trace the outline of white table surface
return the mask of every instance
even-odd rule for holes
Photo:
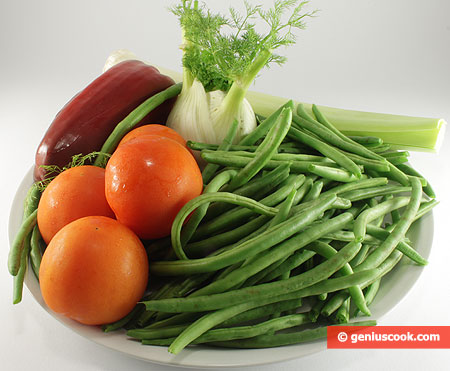
[[[174,367],[151,364],[124,356],[90,342],[60,324],[36,303],[26,288],[22,304],[12,305],[12,280],[6,268],[8,249],[7,225],[12,200],[22,178],[33,162],[36,148],[52,119],[64,103],[96,77],[101,71],[104,61],[113,49],[126,48],[156,64],[179,70],[180,54],[178,47],[180,33],[176,19],[165,9],[172,1],[129,0],[125,1],[90,0],[70,1],[45,0],[35,1],[0,1],[0,106],[2,190],[0,234],[2,239],[0,281],[2,297],[0,308],[2,323],[0,339],[0,369],[5,370],[175,370]],[[252,89],[307,102],[353,109],[450,119],[450,2],[446,0],[377,0],[311,0],[309,9],[321,9],[317,17],[308,21],[308,28],[300,34],[298,44],[286,52],[289,60],[285,67],[265,70]],[[408,296],[379,321],[379,325],[450,325],[449,261],[450,253],[448,234],[450,209],[450,133],[439,153],[411,153],[411,163],[429,179],[437,193],[440,204],[434,211],[435,229],[429,264]],[[448,364],[449,350],[328,350],[302,359],[246,369],[266,371],[321,370],[444,370]],[[271,1],[258,1],[267,5]]]

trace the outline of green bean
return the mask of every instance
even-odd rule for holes
[[[338,139],[335,138],[336,143],[339,143],[341,149],[354,153],[358,155],[372,159],[379,160],[383,160],[383,158],[369,149],[358,143],[354,141],[347,136],[342,133],[337,129],[334,126],[323,114],[316,104],[312,106],[313,112],[317,119],[318,120],[313,123],[318,122],[330,132],[337,138],[341,139],[341,142],[337,142]],[[303,106],[299,105],[297,107],[297,113],[300,114]],[[334,145],[338,146],[337,144]]]
[[[381,160],[370,159],[353,153],[341,150],[342,153],[344,154],[358,165],[360,165],[364,167],[364,169],[371,169],[376,171],[380,171],[384,172],[389,171],[389,165],[387,161],[385,160],[381,161]]]
[[[349,314],[350,308],[350,298],[347,298],[337,311],[335,319],[338,324],[347,324],[349,323],[350,313]]]
[[[102,326],[102,331],[106,333],[110,332],[115,331],[122,328],[128,324],[131,320],[140,314],[145,310],[145,307],[141,304],[139,304],[134,307],[132,311],[125,316],[119,320],[113,323],[107,324]]]
[[[212,329],[206,332],[195,340],[193,344],[200,344],[218,341],[227,341],[231,340],[249,338],[302,325],[310,322],[310,321],[307,315],[303,313],[298,313],[275,318],[253,325],[242,326],[229,328],[222,328]]]
[[[318,284],[312,285],[303,289],[283,295],[260,297],[258,299],[248,300],[242,303],[234,305],[230,303],[225,308],[215,311],[209,313],[200,318],[182,332],[171,344],[169,348],[169,352],[176,354],[205,332],[221,323],[225,320],[245,311],[259,306],[268,304],[282,300],[288,300],[296,297],[307,296],[312,292],[316,292],[320,293],[325,292],[332,291],[346,287],[350,283],[351,285],[358,284],[362,284],[368,280],[373,280],[374,270],[368,270],[348,276],[344,279],[340,278],[329,279],[319,282],[321,278],[316,278]],[[287,280],[274,283],[285,283],[294,279],[292,278]],[[342,250],[328,261],[332,260],[339,254],[344,250]],[[348,247],[354,248],[356,244],[349,244]],[[208,295],[209,298],[215,295]]]
[[[224,251],[229,250],[236,246],[236,244],[240,244],[257,236],[266,231],[272,223],[269,223],[270,218],[262,215],[236,228],[235,229],[218,234],[206,240],[198,241],[206,243],[201,245],[205,247],[207,241],[215,244],[214,247],[222,243],[229,242],[236,239],[237,241],[231,245],[226,246],[221,249],[215,251],[221,253]],[[292,191],[296,189],[297,185],[294,183],[291,189]],[[245,235],[244,231],[248,231],[249,233]],[[276,218],[275,221],[279,220],[281,218]],[[280,204],[275,206],[279,208]],[[294,202],[296,198],[295,196]]]
[[[278,146],[278,154],[301,154],[313,156],[317,155],[306,154],[306,147],[304,148],[297,143],[293,142],[284,142]],[[220,145],[200,142],[188,141],[187,140],[186,144],[190,149],[202,151],[205,150],[213,151],[217,151]],[[247,153],[251,152],[255,152],[258,147],[257,145],[238,145],[231,144],[227,151],[234,152],[243,152]],[[316,156],[326,160],[322,156]]]
[[[42,244],[41,240],[42,240],[40,232],[37,223],[33,228],[31,235],[30,242],[30,260],[33,271],[38,281],[39,281],[39,273],[40,265],[42,257],[42,249],[41,244]]]
[[[208,236],[214,233],[240,225],[254,215],[253,211],[246,208],[239,207],[224,213],[217,217],[205,223],[198,228],[194,234],[193,239],[198,240],[205,236]],[[268,206],[275,206],[286,198],[294,187],[296,189],[302,185],[305,180],[305,176],[303,174],[297,175],[292,173],[286,180],[282,182],[277,190],[263,199],[259,200],[259,203]]]
[[[321,285],[314,284],[329,277],[347,263],[357,252],[361,246],[361,243],[350,242],[336,254],[332,257],[309,270],[286,280],[272,282],[230,291],[223,293],[193,297],[145,301],[144,303],[148,309],[169,312],[207,311],[226,307],[247,301],[249,297],[271,297],[275,295],[282,295],[299,291],[304,296],[295,296],[302,297],[319,294],[330,291],[323,290]],[[352,282],[353,278],[360,277],[353,274],[345,277],[344,282]],[[375,272],[367,269],[364,273],[371,275]],[[334,280],[341,282],[338,277]],[[330,279],[328,281],[335,282]]]
[[[23,221],[15,238],[11,246],[8,259],[8,268],[11,275],[15,276],[18,274],[21,264],[21,259],[24,248],[24,246],[29,235],[36,224],[37,220],[37,208]]]
[[[295,141],[290,141],[289,138],[285,138],[285,140],[280,144],[279,149],[281,148],[286,149],[293,148],[297,148],[299,147],[298,143],[294,142]]]
[[[321,294],[320,294],[317,296],[318,300],[323,301],[325,301],[327,299],[328,295],[328,293],[323,293]]]
[[[215,281],[195,292],[191,297],[223,292],[233,287],[266,268],[279,261],[288,257],[297,250],[316,240],[322,235],[340,228],[348,222],[348,216],[344,217],[337,217],[333,220],[311,227],[265,252],[257,257],[254,261],[235,270],[221,280]],[[303,218],[303,229],[311,224],[330,204],[325,203],[314,209],[314,216],[312,211],[305,212]]]
[[[41,193],[39,186],[39,183],[34,183],[28,191],[24,201],[23,210],[23,220],[10,249],[8,259],[8,268],[13,277],[13,303],[16,304],[20,302],[22,297],[24,278],[27,270],[28,262],[28,256],[30,255],[31,245],[31,232],[36,224],[36,217],[37,209]],[[38,259],[33,259],[33,263],[38,263]],[[33,269],[38,266],[33,265]]]
[[[218,147],[218,150],[223,150],[227,151],[231,145],[236,135],[239,124],[238,120],[234,119],[225,137],[222,142]],[[219,165],[207,163],[202,172],[202,176],[204,184],[208,184],[212,178],[219,168]]]
[[[411,191],[411,187],[405,187],[396,185],[388,184],[389,185],[374,187],[366,188],[362,190],[356,190],[344,192],[340,194],[342,197],[347,199],[353,202],[362,200],[386,195],[402,193]]]
[[[41,190],[39,186],[39,182],[36,182],[31,186],[27,193],[24,203],[23,215],[23,219],[25,219],[29,216],[37,209],[41,195]]]
[[[352,260],[349,264],[353,268],[359,265],[366,257],[372,245],[368,244],[363,244],[363,245],[359,252],[358,253]]]
[[[240,244],[234,248],[219,255],[199,259],[191,260],[166,261],[154,262],[150,267],[151,272],[156,274],[173,275],[179,275],[214,271],[243,260],[278,243],[283,241],[296,233],[305,226],[303,225],[307,220],[304,214],[300,214],[295,217],[293,217],[284,222],[274,226],[268,229],[263,233],[255,237]],[[323,205],[330,206],[337,196],[331,196],[323,201]],[[317,211],[311,210],[310,217],[313,220],[318,212],[324,212],[317,207]],[[189,211],[189,206],[185,210]]]
[[[255,198],[254,194],[266,193],[272,191],[287,178],[290,172],[290,165],[288,162],[284,162],[263,176],[257,179],[254,179],[241,187],[235,190],[234,193],[240,195]]]
[[[235,241],[232,245],[225,246],[216,250],[214,255],[230,249],[234,247],[236,243],[242,243],[264,232],[269,227],[266,223],[270,218],[266,216],[262,215],[242,225],[240,223],[252,216],[250,212],[246,209],[235,209],[216,218],[197,230],[196,236],[210,235],[211,233],[223,230],[230,226],[230,222],[237,223],[237,227],[233,229],[214,235],[210,237],[191,244],[195,248],[194,255],[199,253],[199,249],[210,249]],[[303,175],[299,176],[293,176],[286,180],[280,189],[261,201],[264,204],[277,206],[275,203],[283,197],[287,197],[289,192],[298,187],[304,179]],[[245,235],[246,231],[249,234]]]
[[[297,190],[298,189],[294,188],[284,201],[280,204],[278,208],[278,212],[272,219],[269,223],[269,227],[274,226],[280,223],[285,221],[288,217],[295,199],[296,194]]]
[[[188,258],[184,252],[183,249],[180,235],[182,226],[185,220],[190,214],[194,210],[204,204],[208,204],[215,201],[227,202],[243,206],[255,212],[265,215],[271,216],[275,215],[278,210],[267,206],[252,199],[227,192],[214,192],[210,193],[205,193],[191,200],[184,205],[177,215],[172,225],[171,238],[174,251],[178,258],[181,259],[187,260]]]
[[[316,323],[320,315],[320,313],[322,309],[325,304],[325,301],[320,300],[316,300],[316,301],[308,313],[309,319],[310,317],[311,322]]]
[[[23,245],[22,250],[19,257],[20,258],[19,265],[17,273],[13,278],[13,304],[17,304],[21,302],[22,298],[24,278],[27,270],[28,262],[28,257],[30,250],[30,234],[27,234],[23,241]]]
[[[314,256],[315,252],[308,250],[302,250],[296,252],[286,259],[281,265],[277,267],[271,272],[267,276],[263,277],[263,282],[269,282],[280,277],[284,272],[293,270]]]
[[[157,290],[151,292],[144,300],[157,299],[175,297],[174,292],[177,288],[177,281],[171,280],[165,284]],[[138,326],[146,326],[152,319],[156,319],[158,313],[154,311],[149,311],[145,310],[138,313],[135,321]]]
[[[243,186],[235,190],[233,193],[243,196],[259,199],[259,195],[263,195],[261,197],[274,190],[278,185],[288,178],[290,171],[290,163],[283,163],[266,174],[258,178],[255,178]],[[215,203],[210,206],[204,219],[205,220],[209,220],[218,215],[220,215],[229,210],[235,207],[235,205],[224,203]]]
[[[200,286],[205,284],[205,282],[209,282],[214,274],[214,272],[210,273],[193,275],[176,280],[173,280],[164,285],[162,289],[152,293],[153,295],[146,300],[153,299],[162,299],[187,296],[187,294],[196,289]],[[161,313],[152,313],[147,310],[147,314],[143,316],[143,319],[141,325],[143,325],[155,314],[156,314],[156,320],[159,321],[166,315]]]
[[[219,150],[219,145],[215,144],[201,142],[197,142],[189,140],[186,142],[186,146],[191,149],[200,151],[205,150],[215,151]],[[253,146],[235,145],[231,144],[228,148],[228,151],[246,151],[253,152],[256,150],[257,146]]]
[[[362,212],[356,219],[354,225],[353,231],[355,236],[355,240],[362,242],[366,234],[366,226],[371,222],[387,214],[393,210],[401,208],[407,205],[410,201],[410,197],[396,197],[381,203]]]
[[[181,92],[182,82],[171,86],[147,99],[131,112],[121,121],[116,126],[103,145],[100,151],[103,154],[111,154],[117,146],[122,138],[140,122],[144,119],[145,116],[166,101],[177,96]],[[96,159],[94,163],[95,166],[101,166],[105,159],[105,155],[99,155]]]
[[[323,238],[338,241],[348,242],[356,240],[353,231],[340,230],[335,232],[326,234]],[[364,242],[368,244],[380,244],[382,241],[370,235],[366,235]]]
[[[399,210],[397,208],[396,210],[392,210],[391,212],[391,216],[392,222],[393,224],[397,223],[400,219],[401,218],[401,214]]]
[[[397,165],[397,167],[406,174],[410,176],[415,176],[422,179],[425,179],[418,171],[407,164],[401,164]],[[426,195],[433,199],[437,197],[431,185],[427,180],[427,184],[423,186],[423,191],[424,191]]]
[[[353,217],[356,218],[361,212],[365,210],[368,206],[365,202],[364,204],[359,203],[355,203],[346,211],[352,213]]]
[[[387,159],[393,157],[401,157],[399,156],[405,157],[409,157],[410,155],[411,154],[407,151],[393,151],[391,152],[386,152],[381,155],[382,156]]]
[[[314,200],[318,198],[323,188],[323,184],[324,184],[322,180],[317,180],[312,184],[311,188],[308,193],[304,196],[303,202],[306,202]]]
[[[221,325],[223,327],[227,327],[260,319],[271,315],[275,313],[292,310],[295,310],[301,307],[303,299],[299,298],[294,299],[276,302],[251,309],[241,313],[229,319],[222,322]]]
[[[247,349],[276,347],[289,345],[308,342],[325,338],[327,337],[327,327],[317,327],[319,328],[307,329],[295,332],[283,333],[278,333],[271,335],[262,335],[249,339],[244,339],[210,343],[210,345],[231,348],[240,348]],[[358,326],[375,326],[377,321],[371,320],[369,321],[364,321],[346,324],[347,326],[351,325]]]
[[[282,300],[269,304],[258,306],[252,309],[245,311],[222,322],[222,326],[231,326],[236,324],[243,323],[264,317],[280,311],[291,310],[295,308],[299,308],[303,299],[299,298],[294,299]],[[160,328],[168,326],[191,323],[202,316],[203,312],[183,312],[161,321],[152,324],[146,327],[149,328]],[[304,252],[313,253],[305,249]]]
[[[388,179],[384,177],[380,177],[378,178],[371,178],[361,179],[353,182],[341,184],[330,189],[322,193],[326,195],[334,193],[340,195],[346,192],[354,191],[362,189],[373,188],[388,184]],[[348,197],[343,197],[346,198]]]
[[[172,316],[159,320],[148,325],[143,328],[149,329],[164,328],[172,326],[182,325],[189,324],[193,322],[205,314],[206,313],[200,312],[184,312],[180,313],[174,314]]]
[[[323,162],[329,165],[334,164],[334,162],[326,157],[316,155],[304,154],[279,153],[278,153],[276,153],[271,156],[271,160],[288,162],[290,161],[294,162],[298,161],[300,162],[304,161],[317,162]],[[231,153],[224,151],[214,151],[220,156],[228,156],[226,155],[239,156],[252,158],[256,157],[254,152],[240,151],[235,151]],[[211,151],[205,149],[204,153],[210,153]]]
[[[424,258],[415,250],[408,244],[406,240],[401,240],[398,244],[396,248],[398,250],[407,257],[415,262],[420,265],[427,265],[428,261]],[[390,232],[382,228],[377,227],[372,225],[367,225],[367,233],[368,233],[381,240],[385,240],[389,236]]]
[[[365,292],[365,296],[367,304],[370,305],[373,301],[379,289],[381,281],[381,277],[372,283],[368,286],[367,287]],[[357,316],[360,310],[356,308],[355,311],[354,316]]]
[[[339,210],[343,210],[350,209],[352,205],[352,203],[347,199],[341,197],[337,197],[337,198],[333,205],[333,209]],[[320,195],[318,199],[322,199],[322,197]]]
[[[311,108],[312,108],[313,117],[307,113],[303,105],[298,103],[296,111],[298,115],[311,122],[318,122],[338,136],[342,139],[347,141],[352,139],[344,134],[334,126],[322,112],[317,105],[313,104]]]
[[[244,287],[248,287],[264,282],[264,277],[271,273],[274,270],[281,266],[287,258],[288,257],[284,257],[270,265],[266,266],[258,272],[254,274],[249,277],[243,282],[238,285],[232,287],[235,288],[233,289]],[[260,254],[256,256],[258,257],[263,256],[263,253]],[[283,272],[284,275],[287,272]]]
[[[385,218],[385,215],[382,215],[378,218],[377,218],[370,223],[373,225],[380,226],[382,225]],[[367,201],[369,202],[365,204],[369,206],[372,207],[370,208],[377,206],[379,203],[377,199],[378,198],[372,198]],[[388,194],[390,195],[383,196],[381,202],[387,201],[394,198],[394,195],[392,194]]]
[[[352,136],[350,135],[346,137],[356,142],[367,147],[375,147],[383,144],[383,140],[381,138],[372,136]]]
[[[410,186],[410,184],[408,176],[396,166],[391,163],[388,162],[389,166],[389,171],[387,172],[380,172],[372,170],[371,169],[366,172],[369,173],[373,173],[375,177],[376,176],[384,176],[391,180],[395,181],[404,186]]]
[[[404,238],[407,231],[412,223],[419,208],[422,194],[422,187],[419,179],[415,177],[411,177],[411,184],[412,188],[411,199],[395,228],[381,245],[364,260],[356,269],[361,270],[378,266],[393,252],[401,240]]]
[[[365,237],[365,244],[357,255],[352,263],[352,267],[359,265],[366,256],[371,246],[375,245],[379,245],[389,236],[390,232],[387,230],[369,224],[367,227],[367,233]],[[397,250],[416,263],[420,265],[428,265],[428,261],[424,258],[408,244],[406,236],[405,239],[400,241],[396,247]],[[347,242],[355,239],[353,232],[347,231],[340,231],[332,233],[328,233],[325,238],[334,240]]]
[[[439,201],[438,201],[434,199],[431,200],[426,202],[422,202],[416,215],[414,219],[414,221],[418,220],[419,219],[429,212],[436,206],[439,204]]]
[[[195,340],[200,336],[207,331],[223,322],[223,321],[250,309],[257,307],[261,301],[255,302],[254,300],[246,303],[242,303],[238,305],[230,306],[217,311],[211,312],[201,317],[181,332],[171,343],[168,350],[173,354],[177,354],[184,348]],[[274,301],[266,301],[262,301],[262,305],[269,304]]]
[[[192,344],[201,344],[218,341],[225,341],[249,338],[293,327],[302,325],[310,322],[306,314],[295,314],[268,320],[254,325],[250,325],[228,328],[220,328],[212,329],[207,331],[192,342]],[[159,339],[163,339],[172,336],[177,336],[182,326],[175,327],[166,329],[162,329],[158,331],[147,332],[136,330],[128,333],[129,336],[143,340],[143,344],[147,345],[154,344],[154,342],[150,340]],[[166,339],[166,345],[170,345],[174,338],[170,339]],[[158,345],[164,343],[158,341]],[[160,332],[161,336],[158,336]]]
[[[252,157],[241,156],[237,155],[232,152],[225,152],[221,153],[206,151],[202,151],[201,156],[207,162],[235,168],[243,168],[249,164],[253,159]],[[312,162],[304,161],[291,161],[290,166],[291,172],[298,173],[303,173],[308,172],[308,167]],[[274,169],[284,163],[284,160],[270,160],[265,163],[263,170],[270,170]],[[331,162],[319,161],[321,162],[313,162],[314,164],[320,164],[330,166],[336,166],[336,164]]]
[[[226,189],[228,191],[232,191],[246,183],[261,170],[274,153],[276,153],[279,145],[282,142],[290,128],[292,119],[292,110],[289,108],[284,108],[274,124],[270,129],[263,141],[255,152],[255,156],[244,168],[240,169],[237,175],[230,182]]]
[[[283,143],[278,146],[278,152],[275,156],[282,154],[302,154],[305,156],[312,156],[320,158],[325,161],[327,159],[324,157],[305,153],[306,150],[295,143]],[[186,144],[190,149],[198,151],[217,151],[220,145],[207,143],[198,142],[194,142],[187,140]],[[237,144],[232,144],[227,150],[234,153],[239,152],[248,153],[255,152],[258,146],[244,146]]]
[[[358,165],[357,165],[340,151],[324,142],[292,126],[289,131],[288,137],[305,144],[313,148],[325,156],[329,158],[341,166],[357,178],[361,178],[361,170]]]
[[[313,164],[311,163],[308,167],[308,171],[312,173],[328,179],[335,180],[341,182],[355,182],[358,178],[354,175],[350,173],[346,170],[337,168],[333,168],[317,164]]]
[[[360,286],[363,288],[365,288],[376,281],[384,276],[388,273],[399,263],[403,256],[402,253],[397,250],[395,250],[375,269],[379,272],[375,279],[372,280]]]
[[[303,211],[307,208],[311,208],[311,205],[315,205],[318,202],[320,202],[328,197],[334,195],[332,194],[322,194],[315,200],[310,201],[306,202],[302,202],[302,203],[293,207],[292,206],[291,214],[295,214]],[[335,201],[333,203],[332,208],[335,209],[341,209],[345,210],[350,208],[351,207],[351,203],[347,200],[340,197],[336,197]]]
[[[254,145],[257,141],[265,136],[273,125],[274,125],[284,109],[289,109],[294,110],[294,104],[292,100],[290,100],[279,108],[264,120],[261,124],[257,126],[255,130],[245,136],[239,143],[239,145]]]
[[[212,235],[211,237],[198,241],[186,245],[186,250],[190,256],[197,257],[204,255],[212,251],[227,245],[235,243],[239,241],[244,237],[259,229],[261,227],[268,223],[271,217],[261,215],[256,218],[252,219],[246,223],[234,229],[218,234]]]
[[[285,280],[289,279],[291,275],[291,271],[289,270],[290,271],[286,271],[278,278],[281,280]],[[277,318],[282,316],[283,314],[281,311],[279,312],[273,313],[271,317],[269,318]],[[288,311],[283,315],[295,314],[296,312],[296,310],[290,310],[292,311]],[[282,258],[282,262],[284,262],[285,258],[284,261]]]
[[[314,155],[320,156],[320,153],[319,153],[310,147],[305,145],[298,142],[292,141],[288,138],[279,146],[278,152],[281,153],[301,154],[305,154]]]
[[[372,303],[379,289],[381,281],[381,278],[379,278],[372,283],[366,288],[366,292],[365,295],[367,303],[370,304]]]
[[[349,293],[346,291],[340,291],[336,293],[323,305],[321,312],[321,315],[325,317],[329,317],[340,308],[346,299],[349,298]]]
[[[190,240],[196,229],[206,214],[208,209],[209,203],[204,203],[196,209],[190,217],[188,221],[182,229],[180,239],[182,247]],[[203,194],[217,192],[219,191],[221,187],[230,182],[233,177],[237,175],[237,171],[233,170],[227,170],[222,172],[215,176],[207,186],[203,189]]]
[[[401,155],[399,151],[399,155],[395,156],[391,155],[392,156],[385,156],[383,153],[383,155],[389,162],[391,164],[395,166],[399,169],[398,165],[401,165],[407,162],[408,162],[408,157],[404,155]],[[379,171],[387,171],[385,170],[373,168],[374,170]]]
[[[303,200],[305,196],[310,190],[312,186],[313,182],[312,178],[308,176],[305,179],[305,181],[297,191],[295,197],[294,201],[294,205],[300,204],[299,203]]]
[[[182,331],[188,327],[188,324],[179,324],[181,325],[167,326],[168,327],[154,328],[131,329],[127,331],[127,336],[137,339],[142,340],[163,339],[178,336]]]
[[[392,146],[391,145],[387,143],[383,143],[382,145],[376,147],[372,147],[369,149],[375,153],[380,154],[386,153],[385,152],[390,150]]]
[[[365,314],[369,316],[371,315],[370,311],[366,303],[363,292],[359,286],[348,287],[348,290],[356,306]],[[328,259],[334,256],[338,252],[328,244],[318,241],[316,241],[313,243],[306,247],[312,250]],[[339,273],[344,276],[347,276],[353,274],[353,271],[349,263],[346,263],[339,271]]]

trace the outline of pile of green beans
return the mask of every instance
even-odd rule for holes
[[[38,205],[41,195],[41,191],[37,183],[34,183],[28,192],[24,202],[23,221],[19,229],[11,246],[8,259],[8,269],[13,278],[13,304],[17,304],[21,302],[22,298],[24,280],[28,267],[28,262],[30,262],[33,271],[37,279],[39,279],[39,270],[42,256],[45,246],[39,231],[37,224],[37,211]]]
[[[147,345],[167,346],[169,351],[176,354],[186,347],[197,344],[238,348],[260,348],[299,343],[326,337],[326,326],[336,324],[375,325],[375,321],[358,321],[358,316],[370,316],[370,305],[375,298],[383,278],[404,257],[413,264],[424,265],[428,262],[414,249],[406,234],[412,224],[438,204],[430,184],[407,163],[409,152],[391,150],[381,139],[373,137],[348,137],[339,132],[314,105],[312,117],[301,105],[295,107],[291,100],[262,121],[254,131],[238,142],[234,141],[235,127],[231,128],[224,143],[217,145],[189,141],[188,146],[199,153],[207,163],[203,176],[205,186],[203,194],[184,205],[173,223],[171,237],[148,243],[152,290],[125,320],[104,326],[104,332],[124,327],[128,336]]]
[[[311,116],[301,104],[296,107],[290,100],[267,118],[263,118],[255,130],[239,142],[235,141],[237,121],[233,123],[223,143],[219,145],[188,141],[188,146],[199,153],[207,164],[203,172],[204,190],[202,194],[185,204],[176,217],[169,238],[145,242],[150,262],[150,286],[145,296],[128,315],[116,322],[102,326],[104,331],[125,330],[128,336],[146,345],[167,346],[170,352],[178,353],[186,347],[198,344],[234,348],[261,348],[300,343],[326,337],[326,327],[334,324],[375,325],[373,320],[359,320],[359,316],[371,316],[370,307],[385,276],[404,258],[412,264],[423,265],[428,263],[412,246],[407,233],[413,223],[428,213],[437,203],[434,191],[428,181],[407,163],[409,152],[393,150],[379,138],[347,136],[338,131],[314,104]],[[26,201],[23,223],[11,250],[8,267],[15,279],[14,302],[20,301],[27,258],[38,278],[40,259],[44,248],[36,223],[36,211],[41,191],[33,186]],[[107,143],[115,143],[134,125],[131,120],[124,128]]]

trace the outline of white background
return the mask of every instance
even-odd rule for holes
[[[155,365],[130,358],[96,345],[65,328],[40,307],[25,288],[23,302],[15,306],[11,305],[12,281],[6,267],[8,247],[7,227],[11,203],[19,183],[33,162],[36,148],[56,113],[72,96],[100,74],[105,60],[113,49],[126,48],[156,64],[180,71],[180,32],[176,19],[165,8],[174,2],[142,0],[113,1],[99,0],[60,1],[0,0],[0,88],[1,165],[2,170],[0,275],[1,293],[0,317],[3,321],[0,336],[1,369],[6,370],[173,370],[170,366]],[[450,119],[450,2],[446,0],[312,0],[308,9],[320,9],[318,16],[308,21],[307,30],[301,32],[297,45],[286,52],[289,60],[286,66],[265,71],[252,89],[307,102],[346,108]],[[448,234],[450,209],[449,187],[450,133],[438,154],[412,153],[410,162],[432,182],[441,203],[434,211],[435,227],[430,263],[409,295],[388,314],[379,321],[379,325],[450,325],[450,291],[448,286],[450,253]],[[247,369],[264,371],[281,370],[443,370],[450,354],[448,350],[329,350],[298,360]],[[217,6],[219,1],[208,1]]]

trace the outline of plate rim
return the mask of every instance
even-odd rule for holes
[[[40,293],[39,284],[29,264],[24,281],[28,290],[44,310],[66,327],[82,337],[108,349],[139,360],[156,364],[186,368],[227,368],[260,366],[298,359],[327,350],[326,339],[319,340],[303,344],[297,344],[274,348],[270,348],[272,354],[276,353],[276,357],[269,359],[260,356],[267,353],[267,349],[226,349],[196,346],[192,348],[187,348],[177,355],[168,354],[167,347],[145,346],[127,337],[122,329],[113,333],[105,333],[97,326],[86,326],[51,311],[45,303]],[[26,193],[33,182],[32,173],[34,167],[30,168],[21,181],[13,199],[9,216],[8,225],[9,244],[11,245],[22,217],[18,210],[19,204],[23,204]],[[396,266],[386,277],[391,276],[400,270],[407,270],[414,279],[407,281],[408,285],[400,291],[400,297],[391,305],[370,318],[378,321],[402,302],[418,281],[425,267],[407,263],[402,266]],[[415,224],[416,229],[426,227],[427,234],[416,232],[419,243],[417,247],[422,247],[420,254],[428,260],[432,247],[434,238],[434,223],[433,210]],[[202,355],[196,356],[198,352],[206,353],[212,359],[219,354],[223,353],[227,355],[227,363],[219,362],[202,362]],[[121,336],[118,344],[127,344],[124,350],[110,343],[119,335]],[[239,357],[231,363],[232,356],[241,353],[248,354],[243,362]],[[165,357],[156,356],[148,357],[143,354],[152,354],[152,349],[157,350],[156,355],[160,354],[162,349],[165,353]],[[134,343],[138,351],[134,352],[125,351]],[[381,302],[378,294],[372,305]],[[396,291],[400,289],[399,285],[395,285]],[[424,247],[423,239],[429,247]]]

